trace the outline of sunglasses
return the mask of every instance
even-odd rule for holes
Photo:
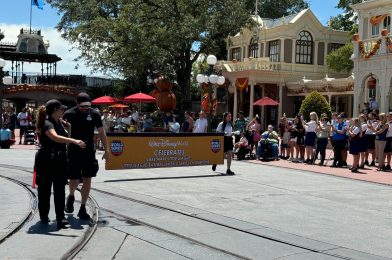
[[[78,105],[82,108],[88,108],[92,106],[86,105]]]

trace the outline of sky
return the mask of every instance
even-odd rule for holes
[[[41,29],[44,37],[44,41],[50,41],[49,53],[56,54],[62,58],[57,67],[58,74],[70,74],[99,75],[93,72],[81,62],[78,63],[73,60],[78,56],[78,50],[72,49],[73,45],[61,38],[60,34],[55,28],[61,17],[56,10],[50,7],[47,3],[42,10],[38,9],[35,5],[32,9],[32,29]],[[30,6],[31,0],[0,0],[1,4],[0,11],[0,29],[4,31],[5,37],[4,42],[16,42],[18,33],[21,28],[29,28],[30,18]],[[340,0],[309,0],[311,9],[321,22],[322,24],[326,25],[331,16],[335,16],[343,11],[335,8]],[[25,64],[24,68],[26,72],[36,72],[40,70],[40,65],[29,64]],[[11,70],[7,64],[5,70]]]

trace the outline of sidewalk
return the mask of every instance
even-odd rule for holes
[[[263,161],[250,160],[247,162],[258,164],[263,164],[273,166],[293,169],[298,170],[331,175],[347,178],[365,181],[382,184],[388,185],[392,185],[392,172],[388,172],[378,171],[376,167],[365,166],[365,169],[359,169],[359,173],[353,173],[348,169],[352,164],[353,160],[353,156],[348,153],[347,162],[349,166],[345,168],[334,168],[328,167],[332,164],[332,160],[326,160],[323,166],[316,165],[320,162],[317,159],[315,165],[308,165],[310,164],[292,162],[287,160],[280,159],[279,161],[271,161],[267,162]],[[330,150],[328,148],[326,154],[328,159],[329,155],[333,156],[333,152]],[[371,158],[371,155],[368,156]]]

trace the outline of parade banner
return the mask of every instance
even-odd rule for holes
[[[127,169],[150,168],[173,167],[183,167],[203,165],[222,164],[224,160],[223,145],[223,134],[207,133],[128,133],[108,133],[107,135],[110,153],[109,158],[106,162],[106,170]]]

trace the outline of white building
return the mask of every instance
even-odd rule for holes
[[[228,61],[221,61],[219,64],[223,74],[236,87],[230,86],[229,90],[233,95],[231,109],[235,118],[238,111],[242,110],[251,117],[257,114],[261,114],[267,124],[277,124],[280,117],[285,113],[288,117],[292,117],[299,109],[303,98],[310,92],[314,90],[320,91],[333,106],[333,110],[344,111],[351,115],[352,107],[353,88],[354,78],[347,73],[337,73],[333,71],[329,71],[326,65],[326,57],[328,53],[346,44],[349,40],[348,32],[332,30],[322,25],[310,9],[306,9],[297,14],[277,19],[266,19],[257,17],[258,26],[251,29],[244,28],[240,33],[228,39]],[[278,107],[269,106],[265,107],[253,106],[253,102],[264,96],[268,96],[280,102]]]
[[[363,107],[364,102],[368,102],[373,95],[380,112],[385,112],[392,111],[392,100],[391,96],[392,78],[392,45],[391,32],[392,0],[369,0],[352,6],[353,10],[357,13],[359,22],[359,32],[353,40],[354,46],[354,52],[353,56],[354,64],[355,81],[354,96],[354,114],[357,115]]]

